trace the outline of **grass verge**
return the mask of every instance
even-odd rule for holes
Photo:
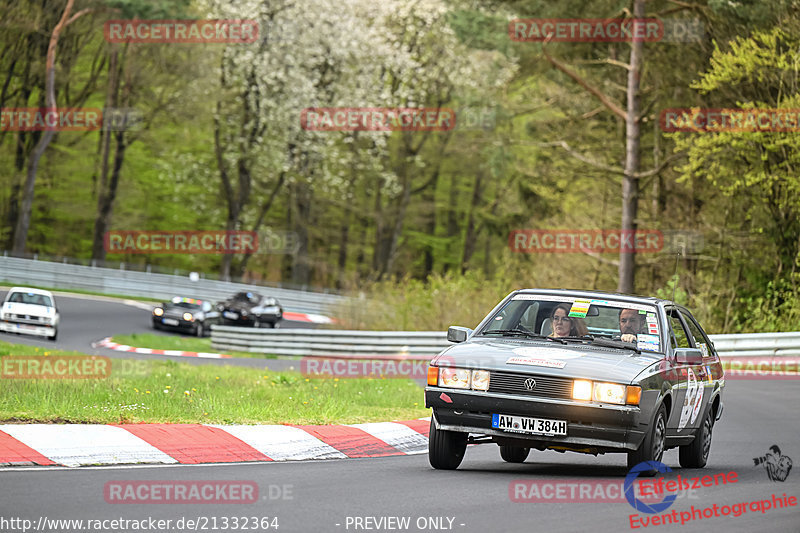
[[[213,365],[192,365],[167,361],[137,360],[136,372],[120,373],[113,370],[120,360],[113,359],[111,376],[103,379],[8,379],[3,360],[10,355],[27,355],[39,357],[76,356],[81,354],[0,342],[0,422],[133,423],[296,424],[330,424],[413,419],[429,415],[420,386],[408,379],[364,379],[306,378],[298,372],[273,372],[269,370]]]
[[[164,301],[161,299],[143,296],[134,296],[124,295],[79,289],[68,289],[27,284],[14,284],[0,279],[0,290],[7,290],[13,287],[26,287],[49,291],[55,293],[68,293],[92,296],[100,296],[124,300],[129,300],[158,303]]]

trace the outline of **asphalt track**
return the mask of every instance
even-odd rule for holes
[[[784,455],[800,462],[800,380],[729,380],[724,394],[725,414],[715,428],[709,465],[705,469],[689,470],[679,468],[677,450],[669,450],[662,461],[674,470],[664,476],[671,479],[737,472],[737,482],[684,492],[665,513],[677,512],[747,503],[745,514],[696,519],[681,525],[654,525],[632,529],[629,517],[638,513],[626,502],[605,502],[513,503],[509,489],[518,480],[534,480],[538,482],[623,480],[627,472],[624,455],[612,454],[596,457],[574,453],[532,452],[524,465],[505,464],[500,458],[496,445],[471,446],[461,467],[453,472],[431,470],[425,455],[300,462],[208,465],[94,467],[77,468],[27,467],[0,469],[0,532],[22,531],[20,522],[9,522],[11,518],[27,519],[37,526],[40,519],[114,520],[171,519],[169,526],[148,531],[188,531],[196,528],[176,527],[178,519],[199,520],[197,531],[275,531],[253,526],[249,518],[276,517],[280,532],[403,531],[545,532],[694,531],[799,533],[800,529],[800,506],[765,511],[753,510],[748,503],[785,496],[800,499],[800,467],[796,463],[785,482],[770,481],[763,466],[754,466],[753,458],[764,455],[776,443]],[[129,481],[252,481],[260,488],[257,503],[235,504],[106,503],[103,490],[107,482]],[[59,298],[65,323],[56,346],[117,357],[121,354],[105,350],[91,351],[90,342],[111,334],[150,331],[147,312],[115,303]],[[38,531],[125,531],[109,522],[99,529],[85,522],[82,527],[43,528]],[[198,364],[231,364],[233,360],[186,361]],[[2,334],[1,339],[22,342],[23,337]],[[53,347],[53,342],[26,340],[30,344]],[[395,521],[389,517],[409,517],[408,525]],[[239,517],[238,528],[233,528],[233,517]]]
[[[99,355],[123,359],[170,359],[191,364],[224,364],[281,370],[297,364],[292,361],[284,360],[249,358],[221,359],[200,359],[189,357],[138,354],[134,356],[109,349],[92,347],[92,343],[117,334],[148,333],[157,335],[172,336],[185,334],[154,330],[152,327],[150,310],[153,306],[131,301],[127,304],[120,300],[108,298],[100,299],[94,296],[65,296],[55,295],[60,317],[58,339],[54,342],[41,337],[0,332],[0,340],[7,342],[49,349],[73,350],[92,355]],[[304,322],[282,320],[278,326],[284,328],[307,328],[315,325]],[[4,300],[6,291],[0,291],[0,301]]]

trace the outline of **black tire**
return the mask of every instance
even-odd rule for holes
[[[194,332],[197,337],[204,337],[205,335],[205,329],[203,323],[199,322],[198,322],[195,327],[195,331]]]
[[[276,322],[268,322],[266,323],[268,328],[273,328],[273,330],[276,326]]]
[[[701,426],[698,429],[694,440],[690,444],[679,447],[679,462],[682,468],[702,468],[706,466],[710,450],[713,427],[713,410],[709,408]]]
[[[59,329],[54,329],[54,332],[53,335],[48,339],[54,342],[57,340],[58,330]]]
[[[503,460],[510,463],[523,463],[527,458],[530,452],[530,448],[517,447],[511,446],[500,445],[500,455]]]
[[[433,417],[431,423],[429,437],[429,461],[432,467],[436,469],[453,470],[457,468],[464,458],[467,442],[468,433],[463,433],[436,429]]]
[[[666,410],[663,404],[659,406],[650,430],[646,435],[640,446],[636,451],[628,452],[627,463],[629,470],[642,462],[651,461],[661,462],[665,448],[666,418]],[[657,472],[654,468],[653,470],[641,472],[640,476],[654,476]]]
[[[261,328],[261,323],[259,319],[254,319],[253,326],[255,328]]]

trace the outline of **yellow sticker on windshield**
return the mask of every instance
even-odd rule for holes
[[[570,317],[585,318],[588,312],[590,304],[591,304],[590,300],[575,300],[573,303],[568,316]]]

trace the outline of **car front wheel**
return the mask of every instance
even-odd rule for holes
[[[205,329],[203,323],[198,322],[195,327],[195,335],[198,337],[204,337],[205,335]]]
[[[429,461],[432,467],[436,469],[454,470],[458,467],[464,458],[467,442],[468,434],[437,429],[434,421],[432,417],[429,436]]]
[[[58,340],[57,339],[58,331],[57,327],[56,329],[54,329],[52,336],[49,337],[49,340],[54,341]]]
[[[500,445],[500,455],[503,460],[510,463],[523,463],[527,458],[530,452],[530,448],[517,447],[511,446]]]
[[[706,466],[710,450],[713,427],[713,410],[709,409],[700,428],[696,432],[695,438],[690,444],[679,447],[679,463],[684,468],[702,468]]]
[[[636,451],[628,452],[627,464],[629,469],[632,468],[642,462],[651,461],[660,462],[662,458],[665,447],[666,421],[666,410],[663,404],[659,406],[651,427],[640,446]],[[653,476],[657,473],[655,469],[643,472],[640,474]]]

